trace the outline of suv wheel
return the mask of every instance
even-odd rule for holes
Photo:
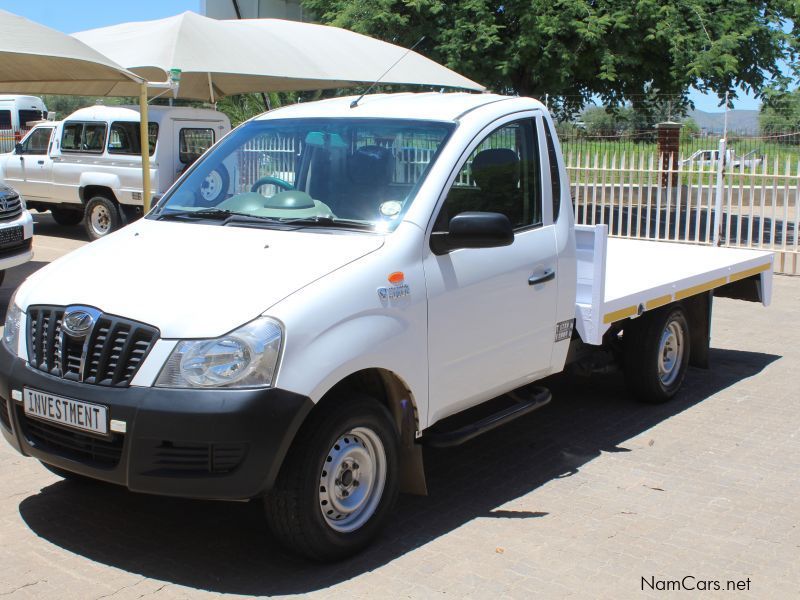
[[[58,207],[53,207],[51,210],[51,215],[56,223],[63,226],[73,226],[79,224],[83,218],[83,214],[78,210],[65,209]]]
[[[87,234],[91,241],[99,239],[121,227],[122,221],[119,209],[115,202],[100,195],[89,200],[86,206],[83,221]]]

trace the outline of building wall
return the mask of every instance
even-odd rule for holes
[[[242,18],[274,18],[312,22],[311,15],[304,11],[299,0],[237,0]],[[201,0],[201,13],[209,17],[219,19],[237,19],[232,0]]]

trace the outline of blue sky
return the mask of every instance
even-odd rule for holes
[[[199,12],[201,0],[136,0],[132,1],[114,0],[0,0],[0,8],[25,17],[56,29],[69,33],[126,22],[158,19],[175,15],[188,10]],[[713,112],[721,112],[718,99],[714,96],[707,96],[695,91],[690,95],[698,109]],[[740,109],[757,109],[760,103],[751,96],[742,92],[733,106]]]

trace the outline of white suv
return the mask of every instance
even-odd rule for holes
[[[0,284],[2,284],[6,270],[29,261],[32,257],[33,220],[20,195],[13,189],[0,183]]]
[[[139,131],[139,111],[131,107],[94,106],[76,111],[60,122],[45,122],[37,124],[15,149],[13,153],[0,156],[0,179],[13,186],[26,198],[29,208],[42,212],[50,210],[55,221],[63,225],[83,224],[91,240],[98,239],[142,215],[143,202]],[[222,113],[207,109],[153,106],[149,109],[152,194],[164,193],[195,159],[230,130],[230,120]],[[204,189],[212,202],[226,188],[232,174],[226,172],[211,173]]]

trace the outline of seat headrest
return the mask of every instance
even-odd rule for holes
[[[517,186],[520,178],[519,167],[520,159],[513,150],[505,148],[483,150],[478,153],[473,160],[471,165],[472,177],[478,187],[485,191],[491,188]]]
[[[357,185],[366,186],[385,186],[391,182],[394,163],[394,158],[390,149],[375,145],[368,145],[357,149],[348,160],[347,169],[350,180]]]

